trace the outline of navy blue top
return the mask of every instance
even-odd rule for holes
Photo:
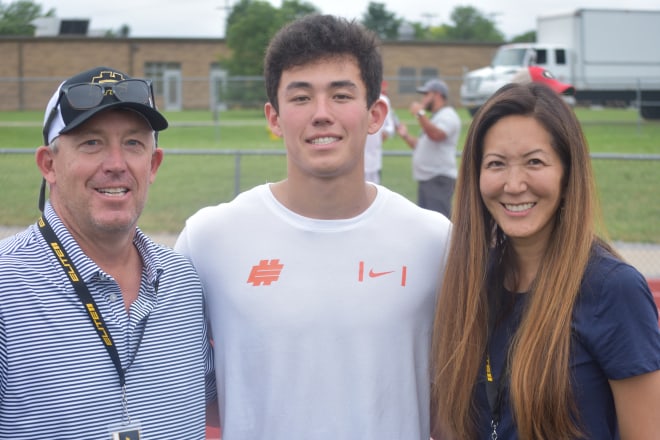
[[[587,438],[600,440],[619,439],[615,407],[608,380],[624,379],[660,369],[660,331],[658,327],[658,312],[646,280],[635,268],[616,259],[599,249],[588,265],[573,314],[570,364],[574,397],[577,401],[581,427]],[[512,294],[513,302],[510,312],[498,324],[490,342],[489,349],[494,377],[498,380],[504,367],[509,340],[520,321],[529,297],[525,294]],[[492,431],[490,426],[491,414],[486,395],[484,367],[476,391],[479,426],[479,439],[489,439]],[[519,439],[512,418],[507,379],[503,394],[502,417],[497,430],[498,438],[508,440]]]

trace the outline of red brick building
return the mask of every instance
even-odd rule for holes
[[[230,52],[223,39],[139,38],[112,38],[58,36],[54,37],[0,37],[0,110],[41,110],[53,91],[61,81],[75,73],[99,65],[106,65],[120,69],[133,76],[153,79],[159,107],[167,110],[186,109],[210,109],[223,104],[220,89],[234,84],[219,65],[220,58],[229,56]],[[388,41],[383,44],[384,76],[389,82],[389,94],[394,107],[404,107],[414,98],[416,87],[429,77],[442,76],[450,86],[452,103],[457,106],[460,83],[463,71],[488,64],[497,44],[469,44],[408,41]],[[242,79],[242,81],[261,81],[260,77]]]

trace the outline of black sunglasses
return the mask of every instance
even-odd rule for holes
[[[93,108],[101,104],[103,98],[107,95],[114,95],[119,101],[126,102],[134,102],[153,107],[152,91],[150,81],[139,79],[129,79],[115,82],[101,83],[88,83],[68,85],[62,88],[60,98],[65,97],[71,107],[77,110],[85,110]]]
[[[112,95],[119,101],[137,103],[154,108],[154,102],[152,84],[150,80],[136,79],[128,79],[115,82],[99,83],[86,83],[74,84],[62,87],[60,91],[60,95],[56,104],[53,108],[44,126],[43,132],[45,141],[47,143],[47,135],[50,129],[50,125],[57,114],[57,109],[62,99],[66,99],[69,106],[75,110],[88,110],[99,106],[102,102],[105,96]]]

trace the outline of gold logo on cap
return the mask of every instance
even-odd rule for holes
[[[91,83],[98,83],[115,82],[119,81],[124,80],[123,74],[117,72],[109,71],[101,71],[99,75],[93,77]]]
[[[124,80],[124,76],[120,73],[111,71],[101,71],[99,75],[92,77],[92,83],[97,83],[101,84],[108,83],[112,83]],[[104,95],[113,95],[112,89],[108,89],[104,91]]]

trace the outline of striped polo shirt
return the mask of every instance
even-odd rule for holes
[[[126,422],[118,372],[71,283],[35,223],[19,234],[0,241],[0,439],[29,440],[52,438],[72,440],[108,440],[109,430]],[[131,422],[141,427],[141,440],[186,439],[205,439],[205,401],[215,398],[215,383],[211,348],[208,342],[202,287],[194,269],[186,259],[167,247],[156,244],[138,230],[133,241],[145,263],[138,297],[127,313],[117,282],[84,254],[48,203],[44,215],[86,284],[115,343],[126,377],[126,403]]]

